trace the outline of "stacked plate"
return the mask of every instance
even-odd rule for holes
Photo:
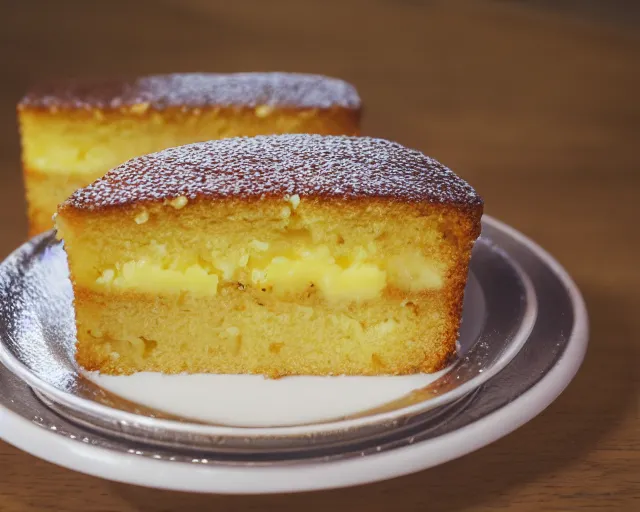
[[[41,235],[19,248],[0,267],[0,361],[0,438],[39,457],[75,470],[114,480],[155,487],[198,492],[239,493],[290,492],[352,485],[394,477],[430,467],[470,452],[509,433],[542,411],[567,385],[581,364],[587,344],[587,315],[579,291],[564,270],[541,248],[504,224],[485,216],[482,235],[473,252],[456,363],[438,374],[391,377],[291,377],[272,381],[259,376],[142,374],[113,377],[83,372],[74,362],[75,326],[65,253],[52,234]]]

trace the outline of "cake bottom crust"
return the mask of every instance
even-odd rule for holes
[[[397,375],[437,371],[445,367],[454,355],[459,321],[459,303],[446,298],[454,295],[440,292],[422,295],[410,303],[388,294],[376,300],[341,308],[333,308],[307,294],[299,303],[279,301],[268,293],[225,286],[215,298],[190,295],[160,296],[128,292],[109,293],[76,287],[77,341],[77,361],[84,369],[110,374],[129,374],[141,371],[171,373],[262,374],[274,378],[290,375]]]

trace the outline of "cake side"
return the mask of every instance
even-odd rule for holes
[[[419,210],[412,205],[376,200],[345,201],[281,198],[250,202],[232,199],[149,205],[143,211],[134,207],[97,211],[62,211],[58,217],[60,235],[65,241],[75,290],[78,327],[78,360],[84,367],[110,373],[130,373],[134,371],[260,373],[275,376],[299,374],[404,374],[441,369],[454,353],[470,251],[478,232],[480,209],[462,211],[447,205],[431,205]]]
[[[258,118],[254,111],[226,109],[214,112],[165,112],[161,114],[134,115],[130,116],[117,114],[89,117],[84,113],[78,116],[65,113],[49,114],[26,112],[20,113],[23,171],[28,209],[30,237],[52,228],[51,218],[58,205],[78,189],[89,184],[120,163],[136,156],[197,141],[229,137],[275,133],[357,134],[359,130],[359,116],[355,112],[332,109],[321,112],[305,111],[283,111],[263,113]]]
[[[139,110],[104,112],[99,110],[87,111],[48,111],[18,110],[18,119],[22,143],[22,158],[24,167],[31,170],[55,174],[77,173],[101,174],[131,158],[167,148],[191,143],[224,138],[287,133],[316,133],[326,135],[357,135],[359,131],[360,112],[335,107],[326,110],[278,108],[213,107],[209,109],[173,108],[161,111]]]
[[[87,185],[87,176],[83,174],[73,174],[52,176],[41,172],[23,169],[23,180],[25,184],[25,193],[27,206],[28,228],[28,237],[30,238],[46,231],[53,229],[54,225],[53,217],[59,203],[78,189]]]

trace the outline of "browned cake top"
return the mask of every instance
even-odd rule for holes
[[[172,107],[241,106],[253,107],[260,105],[301,108],[329,108],[333,106],[355,109],[360,108],[360,99],[354,87],[341,80],[318,75],[287,73],[253,73],[219,74],[200,73],[196,74],[174,74],[142,77],[128,81],[116,80],[96,82],[74,82],[44,85],[32,89],[20,102],[20,108],[97,109],[115,109],[143,104],[155,109],[163,109]]]
[[[430,202],[472,206],[483,204],[474,189],[445,166],[419,152],[389,141],[375,138],[298,134],[233,138],[180,146],[129,160],[90,185],[75,192],[62,206],[90,210],[149,202],[156,202],[183,196],[189,199],[238,197],[243,198],[271,197],[297,194],[301,197],[349,198],[387,198],[408,202]]]

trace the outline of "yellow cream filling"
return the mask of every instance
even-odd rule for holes
[[[191,291],[195,293],[216,295],[219,281],[218,275],[197,264],[191,265],[183,270],[164,268],[159,264],[144,260],[138,260],[116,265],[116,269],[106,269],[96,281],[97,285],[112,286],[116,288],[131,289],[147,292],[172,293],[178,291]]]
[[[217,295],[219,283],[233,283],[268,290],[279,297],[296,295],[313,288],[329,301],[362,301],[377,298],[388,285],[410,292],[440,289],[443,284],[443,269],[436,263],[427,259],[419,253],[409,253],[385,259],[371,258],[369,252],[361,248],[348,257],[335,258],[325,245],[310,249],[298,249],[287,255],[275,251],[271,254],[268,243],[254,239],[246,250],[227,255],[212,254],[210,260],[182,264],[176,260],[168,260],[161,247],[157,247],[153,257],[123,263],[102,271],[96,282],[96,286],[158,293],[187,292],[205,295]]]
[[[375,264],[356,261],[344,267],[340,266],[331,255],[326,247],[320,247],[314,251],[301,251],[296,259],[282,256],[275,257],[263,268],[254,268],[251,272],[251,284],[260,287],[270,287],[277,296],[282,296],[301,293],[311,285],[315,286],[324,297],[330,300],[353,300],[357,301],[371,299],[379,296],[386,285],[387,272]]]

